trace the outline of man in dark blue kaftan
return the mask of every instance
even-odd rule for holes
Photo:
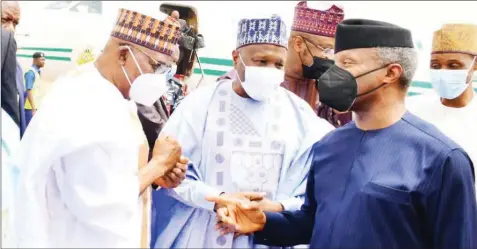
[[[330,133],[313,147],[314,157],[307,185],[305,204],[297,211],[274,213],[262,212],[255,203],[222,197],[209,197],[209,200],[227,206],[217,212],[224,224],[236,225],[237,232],[244,233],[256,232],[254,238],[256,243],[269,245],[286,246],[309,243],[311,248],[477,248],[477,211],[474,186],[473,165],[467,153],[457,144],[441,133],[437,128],[406,111],[404,100],[408,86],[416,69],[416,56],[410,31],[394,25],[377,21],[350,19],[338,25],[335,50],[335,64],[317,81],[320,101],[339,111],[352,110],[356,115],[356,120]]]

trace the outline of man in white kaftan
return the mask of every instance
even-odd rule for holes
[[[20,184],[16,202],[15,224],[19,247],[50,248],[131,248],[148,247],[149,217],[143,218],[149,212],[141,206],[148,201],[147,195],[153,182],[167,182],[166,178],[177,177],[176,172],[185,174],[186,160],[181,157],[181,147],[174,139],[166,137],[156,140],[152,160],[148,162],[148,146],[138,118],[135,106],[130,100],[149,106],[161,96],[161,87],[165,89],[165,81],[161,83],[172,63],[171,55],[179,25],[159,13],[150,16],[120,8],[115,28],[103,52],[94,63],[88,63],[58,80],[44,100],[42,108],[34,117],[22,141],[19,160]],[[146,31],[150,25],[157,28],[151,32],[161,33],[161,47],[127,35],[132,29]],[[132,27],[125,20],[129,20],[137,25]],[[168,184],[158,184],[164,188]]]
[[[431,59],[431,80],[434,91],[421,95],[409,98],[407,104],[409,110],[421,118],[433,124],[445,134],[460,145],[469,155],[474,164],[474,176],[477,175],[476,169],[477,159],[477,101],[476,90],[473,86],[472,81],[473,76],[476,76],[477,66],[477,25],[471,24],[446,24],[439,30],[434,33],[433,44]]]
[[[221,236],[215,228],[217,222],[214,204],[209,202],[205,198],[210,195],[232,195],[242,198],[261,199],[258,193],[262,193],[266,196],[259,202],[267,211],[296,210],[302,206],[311,157],[310,152],[312,145],[334,128],[329,123],[317,117],[309,105],[294,94],[279,86],[283,79],[283,66],[286,60],[286,26],[278,16],[267,19],[245,19],[240,21],[237,48],[233,53],[235,68],[239,75],[233,79],[224,79],[215,84],[204,86],[186,97],[170,118],[161,134],[174,136],[180,141],[184,153],[192,162],[189,167],[186,180],[177,189],[156,191],[153,195],[153,226],[151,238],[151,248],[251,248],[260,246],[254,245],[252,236],[241,236],[234,239],[232,235]]]
[[[18,180],[18,169],[14,163],[14,158],[20,143],[20,138],[19,127],[6,111],[2,110],[2,115],[1,119],[2,123],[1,128],[1,139],[2,155],[1,159],[2,169],[2,187],[1,191],[2,199],[1,205],[2,205],[2,229],[1,248],[15,248],[15,235],[13,227],[14,213],[15,212],[14,201],[15,192]]]

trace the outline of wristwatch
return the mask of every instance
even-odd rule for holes
[[[216,205],[215,203],[213,211],[216,212],[217,207],[217,203]],[[219,195],[219,196],[225,193],[226,192],[221,192]]]

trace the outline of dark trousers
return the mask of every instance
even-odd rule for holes
[[[32,115],[32,110],[26,109],[25,110],[25,124],[27,128],[32,118],[33,114]]]

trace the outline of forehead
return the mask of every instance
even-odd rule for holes
[[[335,60],[338,64],[338,62],[342,62],[346,60],[351,60],[355,62],[363,62],[367,61],[374,60],[376,56],[376,50],[373,48],[361,48],[357,49],[353,49],[341,51],[335,54],[334,57]]]
[[[468,54],[460,53],[440,53],[436,54],[431,54],[431,61],[437,62],[436,61],[440,62],[453,61],[457,61],[465,64],[469,64],[473,62],[474,56]]]
[[[252,45],[249,45],[244,47],[240,49],[242,53],[248,56],[249,57],[272,57],[284,59],[287,55],[287,51],[284,47],[272,45],[270,44],[256,44]]]

